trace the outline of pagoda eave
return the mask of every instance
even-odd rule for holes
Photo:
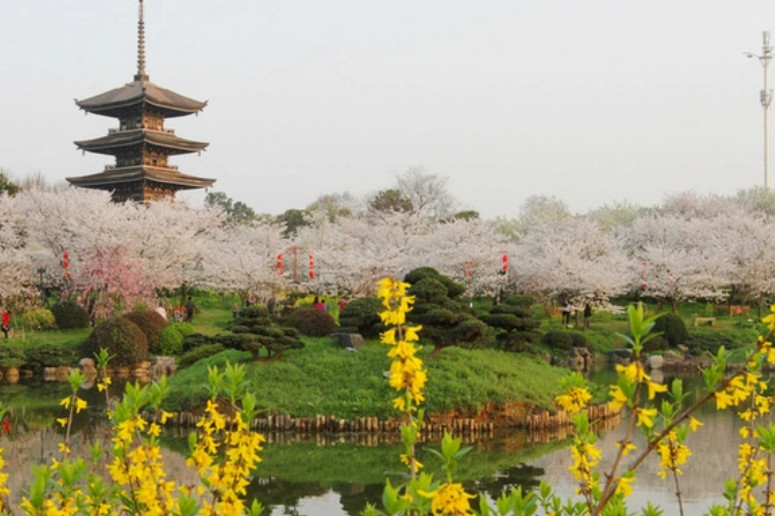
[[[113,190],[117,184],[142,182],[142,181],[156,183],[174,187],[177,190],[207,188],[217,180],[209,178],[202,178],[183,174],[173,169],[149,166],[135,166],[107,169],[100,173],[82,176],[69,177],[65,179],[73,185],[78,187],[107,190]]]
[[[123,111],[145,104],[163,111],[166,117],[184,116],[201,111],[208,103],[199,101],[158,86],[152,82],[139,80],[128,83],[123,86],[86,99],[74,101],[80,108],[88,112],[105,116],[118,117]]]
[[[145,144],[165,149],[170,155],[184,154],[204,151],[209,143],[190,140],[178,137],[170,131],[157,131],[141,129],[136,130],[120,131],[114,131],[105,136],[89,140],[74,141],[75,145],[81,150],[110,155],[115,155],[118,149]]]

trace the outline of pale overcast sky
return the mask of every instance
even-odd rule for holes
[[[267,214],[306,206],[322,194],[347,191],[359,197],[391,186],[396,175],[417,164],[446,178],[461,208],[478,210],[484,217],[515,216],[528,195],[555,195],[578,213],[616,200],[651,206],[676,191],[723,194],[763,184],[763,111],[758,99],[764,76],[759,60],[745,58],[743,51],[761,52],[763,30],[775,29],[775,2],[770,0],[145,0],[147,71],[155,84],[209,103],[201,114],[167,121],[181,137],[211,142],[205,154],[172,157],[183,173],[218,179],[214,188]],[[118,124],[115,120],[81,113],[72,100],[93,96],[131,81],[136,69],[137,0],[0,0],[0,114],[0,166],[18,177],[41,171],[50,181],[99,172],[111,157],[78,153],[72,140],[99,137]]]

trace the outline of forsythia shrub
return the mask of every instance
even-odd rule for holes
[[[146,386],[127,384],[123,399],[107,412],[114,426],[111,444],[106,446],[98,442],[90,446],[91,457],[71,457],[70,439],[74,415],[87,408],[87,402],[78,396],[80,387],[85,378],[79,371],[72,371],[68,377],[71,393],[60,402],[68,411],[68,417],[56,420],[64,428],[64,437],[59,446],[59,454],[45,467],[33,468],[34,478],[23,497],[19,509],[26,515],[139,515],[164,514],[184,516],[244,515],[258,516],[264,508],[255,500],[249,507],[244,501],[251,474],[260,460],[258,453],[262,450],[263,436],[250,430],[247,423],[256,415],[254,395],[246,390],[244,367],[228,365],[224,371],[213,368],[207,372],[211,395],[202,417],[189,437],[191,454],[186,463],[198,476],[199,482],[183,484],[168,480],[161,455],[160,438],[162,426],[171,415],[159,408],[167,389],[166,379]],[[97,384],[100,391],[106,391],[111,379],[103,375],[109,358],[104,348],[98,355],[98,370],[103,373]],[[8,502],[7,473],[0,473],[0,513],[11,514]],[[140,414],[148,409],[155,415],[152,421],[145,420]],[[0,471],[5,466],[0,449]]]

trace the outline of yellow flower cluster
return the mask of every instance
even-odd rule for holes
[[[592,398],[592,396],[588,389],[583,387],[573,387],[566,392],[557,396],[555,400],[560,408],[571,414],[577,413],[586,408]]]
[[[261,434],[249,430],[247,423],[243,419],[242,414],[238,412],[229,420],[219,411],[218,404],[212,400],[208,400],[204,416],[196,425],[201,429],[191,457],[185,462],[187,466],[194,467],[213,497],[213,502],[205,501],[203,508],[203,514],[226,515],[242,514],[245,508],[242,498],[246,495],[246,490],[251,472],[261,460],[258,454],[265,439]],[[216,463],[215,457],[222,452],[225,460]]]
[[[580,483],[577,492],[588,497],[599,482],[594,479],[593,470],[599,463],[602,456],[602,450],[596,447],[593,443],[585,442],[578,435],[574,440],[574,444],[570,447],[572,463],[569,468],[574,478]]]
[[[660,465],[661,469],[657,473],[662,479],[666,479],[668,471],[671,471],[678,475],[682,474],[680,467],[686,463],[688,458],[691,454],[690,449],[678,439],[676,432],[671,431],[659,443],[657,447],[657,453],[660,459]]]
[[[406,314],[411,308],[415,298],[406,295],[409,284],[397,281],[391,278],[386,278],[378,282],[379,287],[378,294],[385,308],[380,314],[382,321],[387,325],[397,325],[381,334],[381,342],[392,347],[387,355],[392,359],[389,382],[390,386],[403,394],[393,399],[393,405],[402,412],[412,412],[416,405],[424,401],[423,389],[427,381],[427,373],[423,368],[423,364],[416,354],[418,349],[414,342],[419,341],[420,326],[401,327],[406,319]]]
[[[175,482],[166,481],[166,472],[164,471],[158,437],[161,430],[157,423],[148,424],[139,414],[118,422],[113,440],[114,460],[107,468],[114,482],[132,494],[135,504],[143,513],[154,514],[167,514],[176,509]]]
[[[722,410],[728,407],[733,407],[738,405],[750,397],[761,384],[759,375],[751,372],[746,372],[745,374],[736,376],[731,379],[725,389],[719,391],[714,394],[717,409]]]
[[[617,374],[624,377],[630,384],[646,385],[648,394],[648,399],[652,401],[657,393],[667,392],[667,386],[652,381],[650,376],[646,373],[641,362],[637,360],[628,365],[616,365]],[[609,394],[611,398],[609,405],[613,410],[620,410],[625,406],[632,406],[634,400],[623,391],[621,385],[611,385],[609,389]],[[648,415],[646,418],[641,418],[639,422],[644,423],[649,421]]]
[[[422,492],[423,496],[432,497],[431,506],[433,516],[463,516],[473,514],[469,502],[474,496],[467,493],[460,483],[445,483],[440,486],[434,491],[428,493]]]

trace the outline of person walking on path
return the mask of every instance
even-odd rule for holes
[[[5,308],[2,315],[2,331],[7,339],[9,338],[10,322],[10,312]]]

